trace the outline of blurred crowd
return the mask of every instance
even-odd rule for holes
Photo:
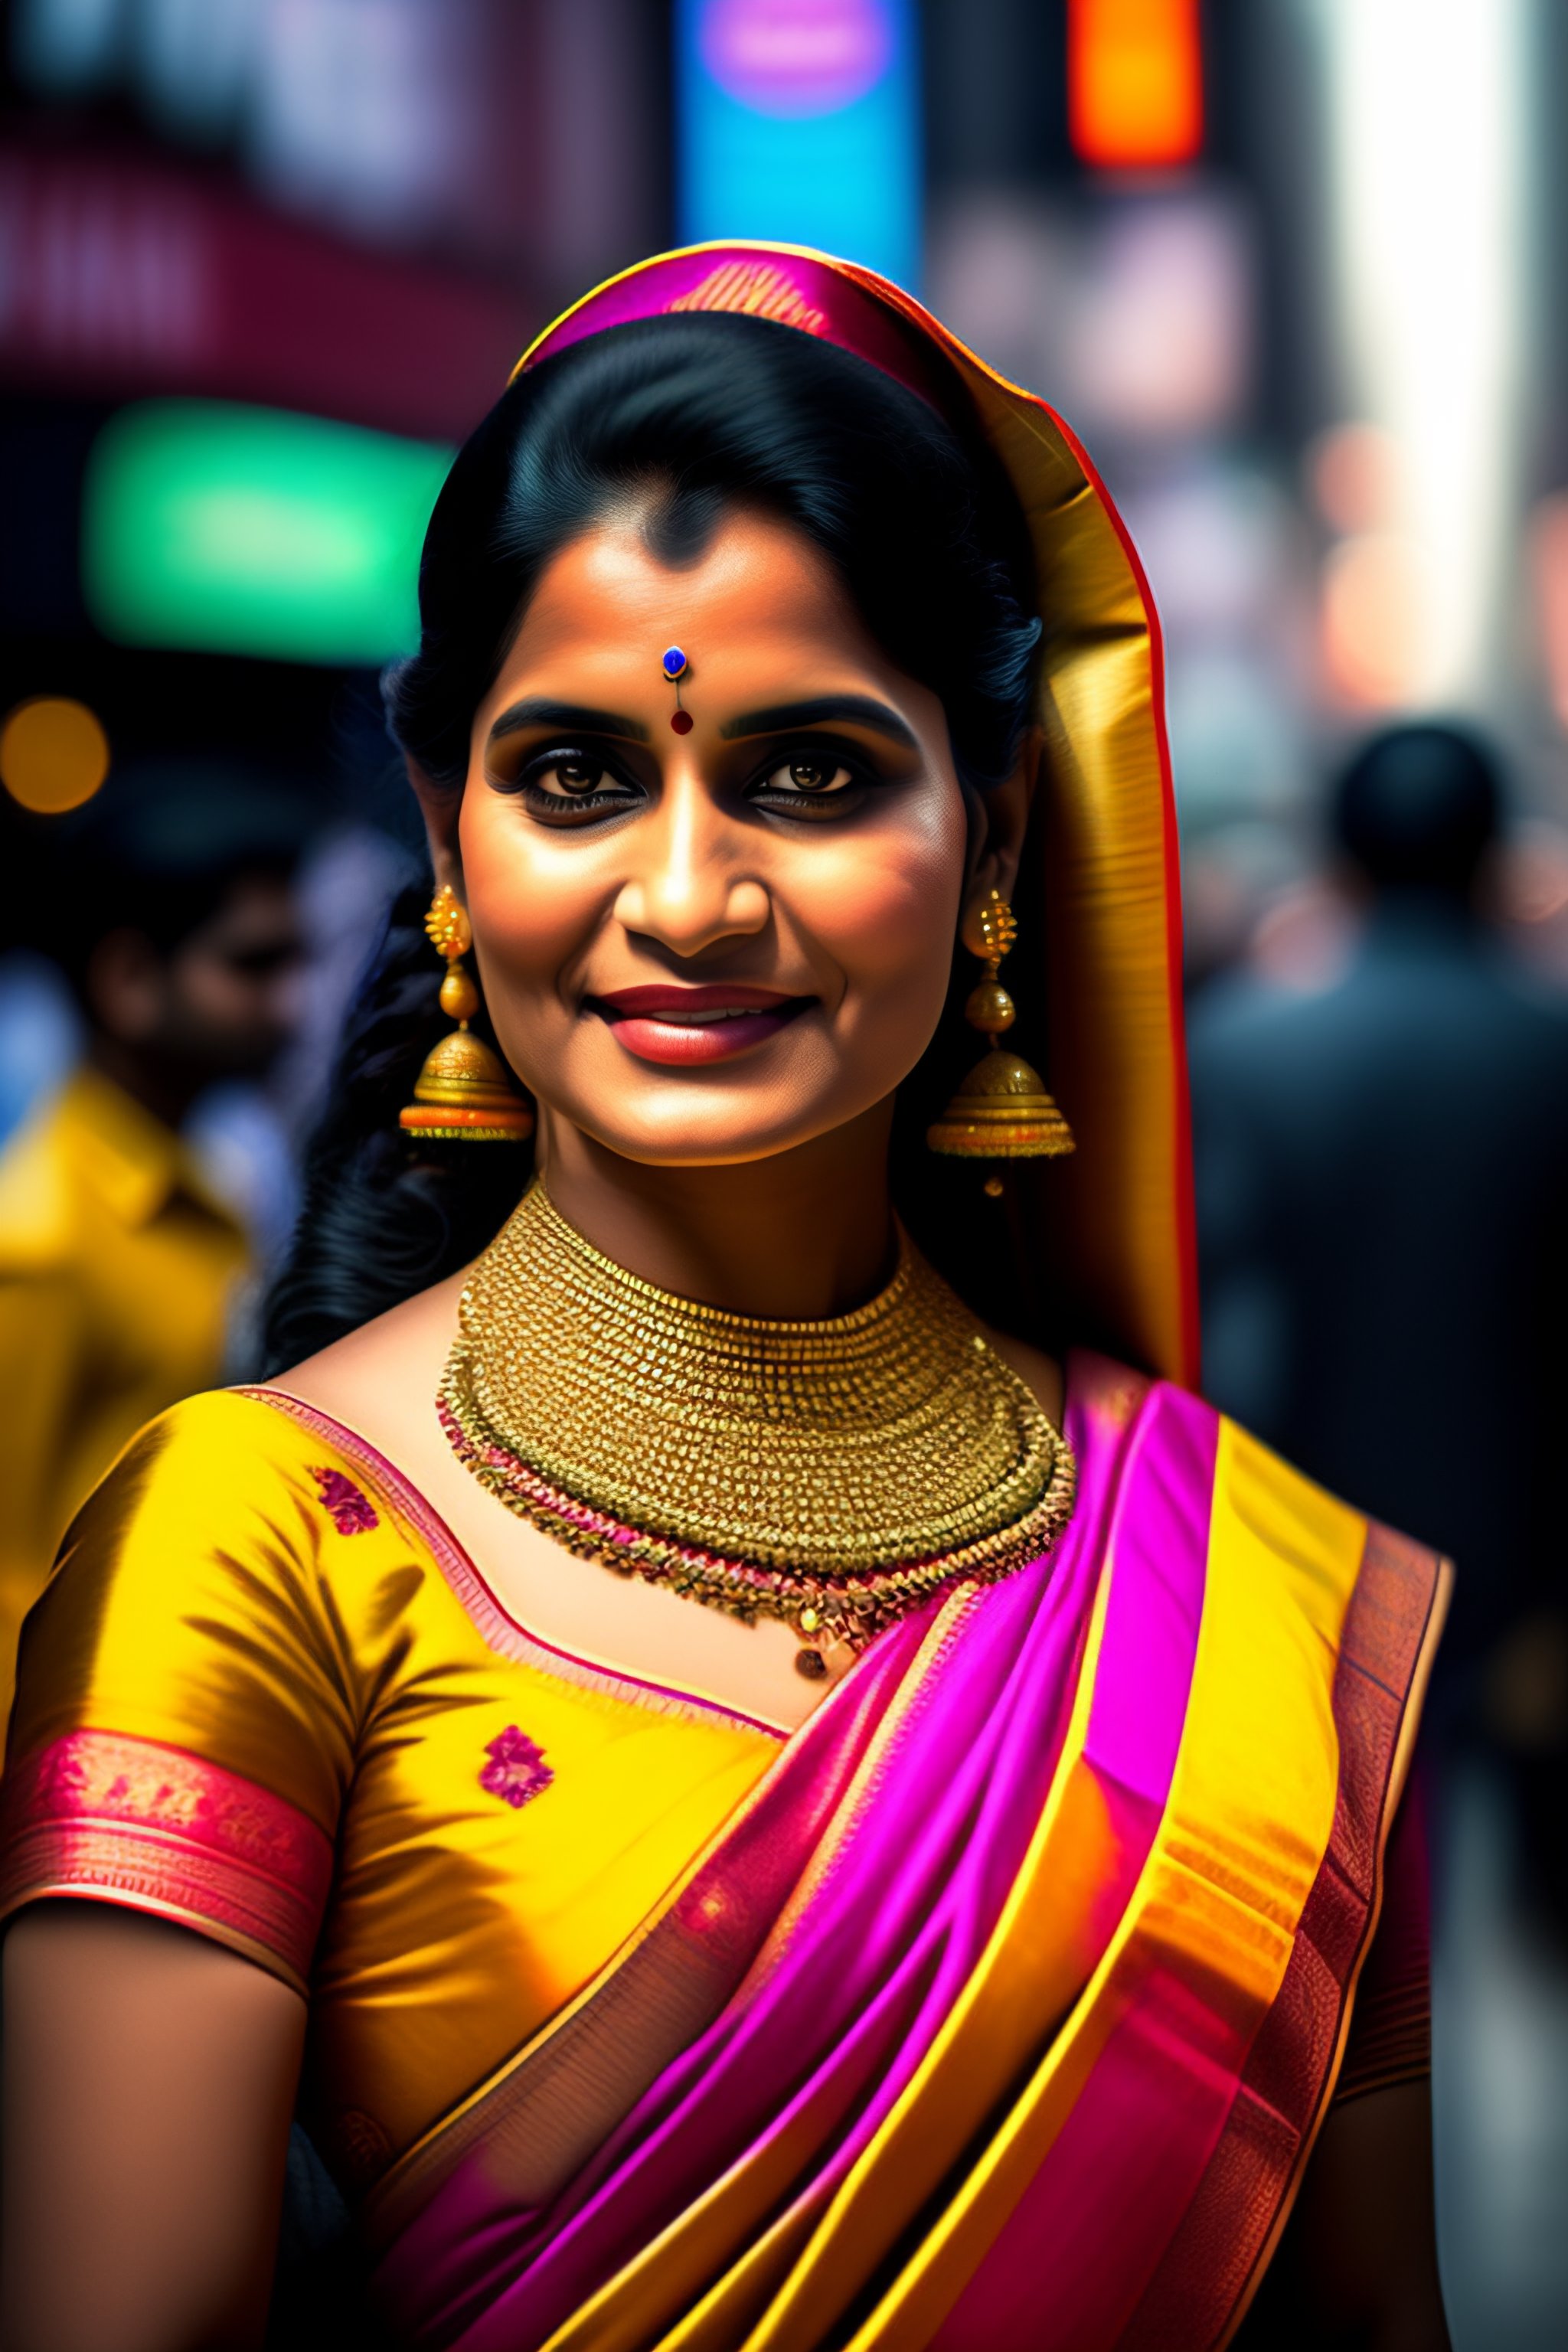
[[[1204,935],[1190,999],[1190,1046],[1207,1392],[1331,1490],[1446,1552],[1458,1570],[1415,1766],[1436,1861],[1435,2084],[1444,2282],[1457,2345],[1548,2347],[1568,2320],[1568,2268],[1552,2216],[1568,2185],[1568,1568],[1557,1517],[1562,1433],[1568,1400],[1568,987],[1508,895],[1509,862],[1523,846],[1495,755],[1471,730],[1426,722],[1392,727],[1361,746],[1327,793],[1318,869],[1256,913],[1226,956]]]

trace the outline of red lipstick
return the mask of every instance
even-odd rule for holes
[[[669,1066],[693,1066],[730,1059],[776,1034],[816,1000],[738,982],[700,985],[649,984],[591,996],[587,1005],[611,1026],[618,1043],[640,1060]]]

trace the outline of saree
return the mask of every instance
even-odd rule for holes
[[[1378,1917],[1384,1854],[1447,1591],[1444,1563],[1331,1499],[1191,1395],[1092,1357],[1074,1360],[1068,1427],[1081,1468],[1075,1519],[1050,1557],[1005,1585],[964,1591],[884,1634],[798,1733],[710,1845],[591,1985],[392,2169],[364,2209],[378,2297],[410,2341],[473,2352],[774,2352],[1216,2347],[1234,2333],[1281,2230],[1342,2056],[1358,1972]]]

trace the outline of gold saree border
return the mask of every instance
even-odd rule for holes
[[[1313,2149],[1333,2102],[1349,2040],[1358,1984],[1382,1914],[1387,1847],[1392,1826],[1406,1788],[1432,1670],[1451,1601],[1454,1575],[1453,1565],[1374,1523],[1369,1527],[1368,1554],[1379,1544],[1389,1545],[1429,1570],[1429,1587],[1420,1638],[1399,1707],[1397,1738],[1389,1759],[1375,1835],[1372,1897],[1342,1999],[1330,2063],[1321,2076],[1292,2161],[1263,2197],[1273,2201],[1266,2231],[1258,2235],[1241,2289],[1219,2334],[1212,2338],[1214,2352],[1226,2352],[1246,2319],[1292,2214]],[[1164,2322],[1159,2317],[1143,2339],[1145,2352],[1161,2352]],[[1202,2236],[1201,2218],[1193,2212],[1194,2237]],[[1205,2185],[1217,2174],[1218,2163],[1212,2163]],[[1329,1870],[1336,1859],[1331,1848],[1323,1866]]]

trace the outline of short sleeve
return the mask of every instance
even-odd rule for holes
[[[334,1833],[353,1770],[362,1706],[349,1643],[322,1570],[319,1499],[285,1420],[258,1399],[217,1392],[190,1400],[143,1430],[84,1507],[68,1533],[52,1579],[24,1626],[0,1811],[0,1918],[31,1901],[61,1895],[113,1902],[172,1919],[228,1944],[303,1991],[331,1883]]]

